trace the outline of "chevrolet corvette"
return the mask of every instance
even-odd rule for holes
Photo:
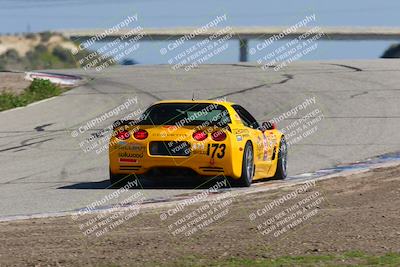
[[[284,179],[287,174],[287,146],[284,135],[277,129],[274,123],[266,122],[259,124],[253,116],[243,107],[235,103],[210,100],[174,100],[158,102],[150,106],[138,120],[118,121],[114,122],[114,131],[110,139],[109,148],[109,157],[110,181],[113,187],[118,187],[125,183],[129,177],[164,177],[173,176],[196,177],[223,176],[228,177],[231,184],[235,186],[249,187],[254,180],[267,178]]]

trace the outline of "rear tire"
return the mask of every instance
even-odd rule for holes
[[[249,187],[251,186],[254,174],[254,157],[253,150],[252,146],[250,142],[247,142],[244,150],[242,164],[242,171],[240,179],[234,181],[234,184],[241,187]]]
[[[278,159],[276,172],[273,178],[273,179],[280,180],[284,180],[287,176],[287,146],[285,138],[282,135],[278,152]]]

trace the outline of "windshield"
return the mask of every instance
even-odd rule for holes
[[[174,125],[178,126],[193,125],[195,126],[200,125],[214,125],[223,126],[231,122],[228,112],[223,105],[203,103],[160,103],[152,106],[144,112],[144,113],[139,124],[144,125]]]

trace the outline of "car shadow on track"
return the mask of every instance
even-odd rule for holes
[[[222,185],[224,178],[218,178],[198,179],[200,178],[194,179],[171,178],[165,179],[164,177],[161,179],[138,179],[138,186],[132,189],[140,190],[141,189],[198,189],[207,189],[215,185],[218,181],[222,182],[218,185]],[[116,189],[111,187],[109,180],[102,180],[104,181],[90,182],[81,182],[69,185],[59,187],[56,189],[88,189],[86,190],[95,189]],[[231,188],[228,180],[223,188]]]

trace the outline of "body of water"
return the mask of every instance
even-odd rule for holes
[[[284,26],[293,25],[308,15],[315,14],[316,18],[312,25],[325,26],[385,26],[392,27],[399,26],[399,19],[400,2],[395,0],[381,1],[364,0],[360,1],[346,1],[342,0],[334,1],[272,1],[258,0],[252,1],[222,0],[218,1],[212,0],[195,1],[189,0],[138,0],[134,1],[120,0],[107,1],[103,0],[0,0],[0,34],[44,31],[49,30],[73,29],[108,28],[118,23],[129,15],[138,14],[138,20],[133,26],[160,28],[190,26],[202,26],[219,15],[226,14],[227,18],[223,26]],[[380,57],[385,49],[394,42],[384,41],[318,41],[318,49],[304,56],[301,60],[356,59],[370,59]],[[138,62],[146,64],[167,63],[169,58],[160,55],[159,50],[167,42],[149,42],[145,41],[140,43],[140,48],[129,56]],[[225,63],[238,61],[239,42],[228,41],[229,48],[206,62],[210,63]],[[258,58],[250,56],[248,60],[253,61]],[[256,45],[254,39],[249,45]],[[185,46],[194,45],[189,41]]]

